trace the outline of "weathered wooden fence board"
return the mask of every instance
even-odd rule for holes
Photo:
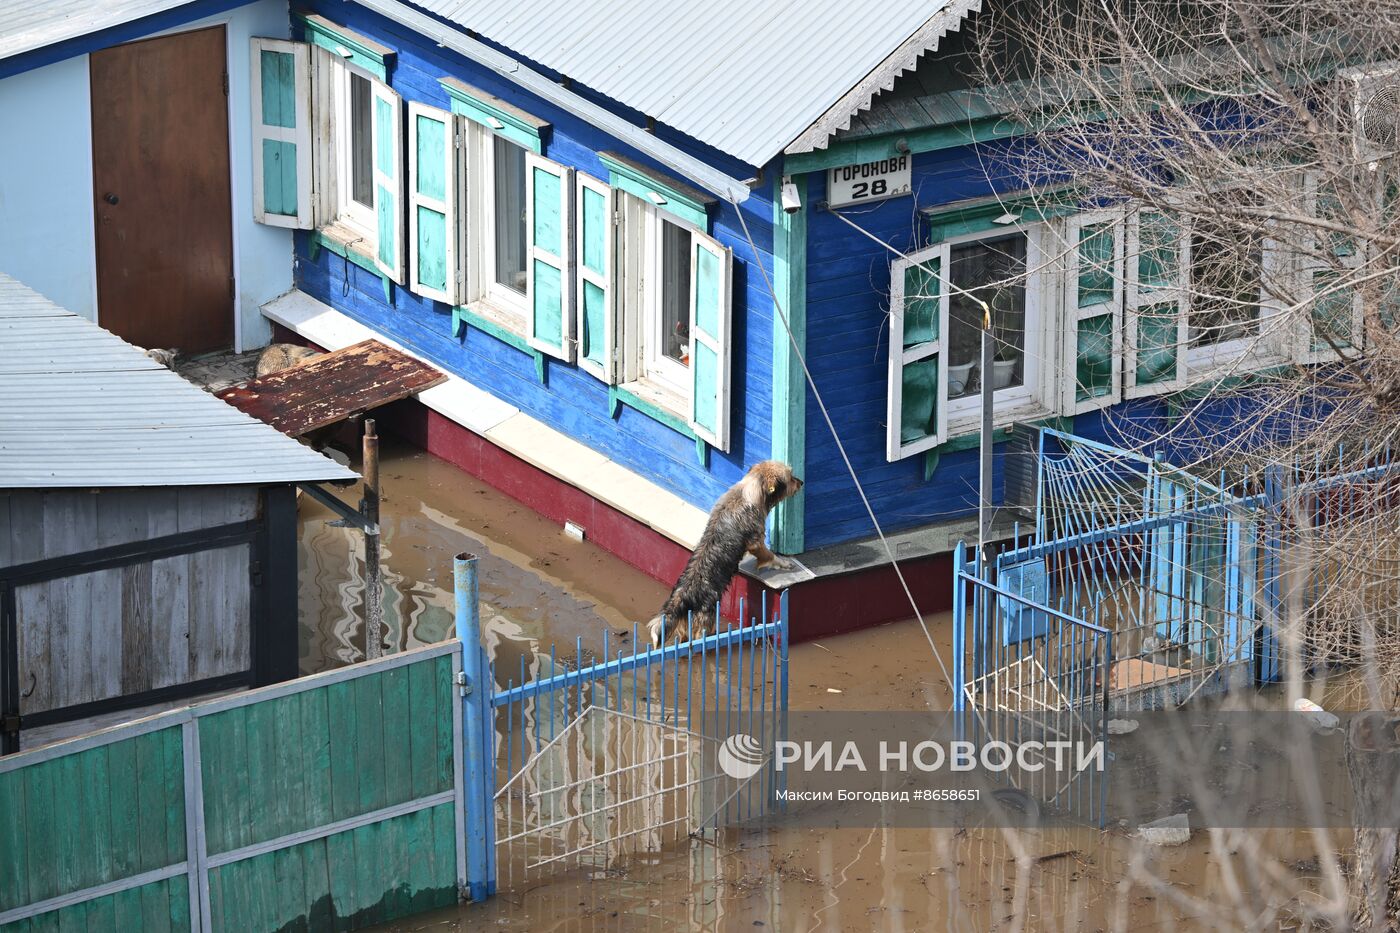
[[[460,663],[458,645],[448,643],[177,711],[67,743],[0,760],[0,933],[74,929],[256,931],[355,929],[457,902],[463,870],[458,843],[455,673]],[[191,891],[190,878],[207,880],[207,913],[200,905],[204,887]]]

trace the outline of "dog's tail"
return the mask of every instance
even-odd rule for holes
[[[647,627],[650,637],[652,648],[657,648],[661,646],[666,638],[671,633],[666,630],[666,618],[664,614],[658,614],[648,622]]]

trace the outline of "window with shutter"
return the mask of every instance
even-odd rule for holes
[[[1126,274],[1125,371],[1125,396],[1133,398],[1179,390],[1186,384],[1186,362],[1188,291],[1185,276],[1189,267],[1188,242],[1179,224],[1172,218],[1158,211],[1138,210],[1128,217],[1126,254],[1124,264]]]
[[[947,408],[949,394],[962,395],[968,391],[973,363],[946,366],[949,311],[947,293],[942,281],[948,262],[949,246],[941,244],[914,253],[891,264],[890,342],[887,399],[887,459],[892,462],[941,444],[947,437]]]
[[[1122,337],[1121,332],[1124,268],[1124,224],[1121,210],[1080,214],[1068,226],[1070,257],[1068,268],[1066,339],[1065,357],[1071,378],[1066,381],[1066,410],[1075,413],[1106,407],[1121,400]]]
[[[573,220],[571,213],[573,187],[572,170],[533,153],[525,155],[526,193],[526,227],[528,243],[526,273],[527,338],[531,346],[557,358],[572,361],[574,353],[573,328],[573,289],[571,280],[573,249]]]
[[[707,236],[695,234],[691,238],[692,321],[689,329],[692,388],[692,413],[690,424],[696,434],[722,450],[729,450],[730,342],[731,315],[730,300],[732,273],[732,252]]]
[[[312,203],[313,152],[312,145],[310,50],[306,44],[271,38],[252,38],[251,45],[254,216],[258,222],[270,225],[304,229],[311,229],[316,221]]]
[[[408,106],[409,204],[409,288],[418,294],[454,305],[459,301],[461,276],[458,250],[463,239],[460,230],[463,166],[458,143],[460,118],[445,111],[412,101]]]
[[[612,303],[615,254],[614,196],[610,186],[579,172],[576,176],[576,290],[575,305],[577,309],[578,359],[580,366],[610,384],[617,382],[615,360],[616,338],[615,334],[616,322]]]

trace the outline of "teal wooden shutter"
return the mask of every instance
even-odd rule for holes
[[[579,172],[576,176],[575,209],[576,274],[577,344],[579,366],[610,384],[617,383],[616,348],[616,320],[613,302],[614,288],[615,207],[613,190],[609,185]]]
[[[453,305],[461,303],[460,235],[461,173],[460,119],[445,111],[411,101],[408,106],[409,195],[408,201],[409,237],[408,287],[417,294]]]
[[[1180,390],[1186,384],[1187,356],[1187,282],[1186,239],[1180,225],[1172,218],[1158,211],[1139,210],[1129,219],[1127,253],[1125,259],[1127,316],[1125,330],[1125,396],[1133,398]]]
[[[316,222],[312,202],[312,145],[310,48],[307,44],[268,38],[251,39],[251,97],[254,215],[257,222],[280,227],[311,229]]]
[[[372,81],[372,111],[374,203],[376,222],[375,264],[384,275],[400,284],[404,283],[403,203],[402,138],[401,102],[399,96],[385,85]]]
[[[889,347],[886,426],[887,438],[887,461],[894,462],[942,444],[947,439],[947,400],[946,345],[948,329],[947,291],[941,282],[948,259],[948,246],[941,244],[915,252],[891,264],[890,340]]]
[[[692,388],[690,428],[700,437],[721,450],[729,450],[729,411],[730,405],[732,252],[711,238],[699,233],[692,233],[691,305],[690,364]]]
[[[1079,215],[1069,226],[1070,267],[1067,294],[1069,298],[1066,358],[1071,364],[1066,384],[1067,410],[1077,413],[1105,407],[1121,401],[1124,227],[1122,211],[1107,211]]]
[[[535,154],[526,152],[526,199],[527,265],[526,300],[527,340],[532,347],[566,361],[572,361],[574,352],[572,298],[573,219],[570,212],[572,200],[572,170]]]

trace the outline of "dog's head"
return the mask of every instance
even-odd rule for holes
[[[791,467],[782,461],[767,460],[754,465],[748,474],[756,480],[762,495],[764,510],[769,510],[779,503],[795,495],[803,487],[803,481],[794,475]]]

